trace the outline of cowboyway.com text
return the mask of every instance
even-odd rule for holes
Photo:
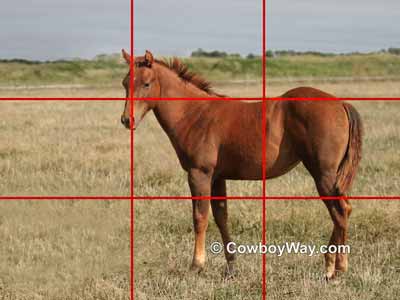
[[[233,254],[274,254],[281,257],[284,253],[291,254],[304,254],[310,256],[319,254],[332,253],[341,253],[346,254],[350,253],[350,245],[319,245],[321,246],[303,244],[299,242],[288,242],[278,245],[257,243],[259,244],[238,244],[234,242],[229,242],[226,246],[227,252]],[[213,242],[210,246],[210,251],[214,254],[218,254],[224,251],[224,247],[222,243],[218,242]]]

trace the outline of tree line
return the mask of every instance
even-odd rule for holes
[[[333,53],[329,52],[309,51],[282,50],[267,50],[265,54],[268,58],[283,56],[292,56],[309,55],[325,57],[339,56],[348,55],[362,55],[371,54],[388,53],[394,55],[400,55],[400,48],[390,47],[392,48],[384,49],[378,51],[366,53],[357,52],[345,53]],[[237,53],[230,54],[226,52],[222,51],[215,50],[211,51],[207,51],[200,48],[191,53],[191,57],[198,57],[221,58],[225,58],[229,57],[234,58],[241,58],[242,56]],[[260,55],[249,53],[246,57],[247,59],[260,58]]]

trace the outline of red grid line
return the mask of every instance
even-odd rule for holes
[[[264,198],[261,196],[209,196],[134,196],[135,201],[136,200],[209,200],[213,199],[218,200],[231,200],[235,199],[240,200],[261,200]]]
[[[134,201],[132,197],[130,200],[130,250],[130,298],[134,300]]]
[[[266,49],[266,0],[262,0],[262,72],[262,97],[219,97],[197,98],[134,98],[134,88],[133,75],[130,79],[130,94],[128,98],[122,97],[14,97],[0,97],[0,101],[130,101],[130,112],[131,126],[133,125],[134,105],[134,101],[139,100],[156,101],[160,100],[165,101],[193,100],[200,101],[262,101],[263,145],[262,163],[263,177],[263,181],[262,196],[240,196],[214,197],[211,199],[220,200],[224,199],[239,200],[262,200],[262,242],[266,244],[266,201],[271,201],[298,200],[302,201],[311,200],[335,200],[339,199],[358,200],[400,200],[400,196],[350,196],[332,197],[310,196],[266,196],[266,101],[374,101],[400,101],[400,97],[349,97],[315,98],[295,98],[273,97],[266,97],[266,59],[265,55]],[[130,196],[0,196],[0,200],[130,200],[130,292],[130,296],[132,300],[134,299],[134,201],[137,200],[210,200],[212,197],[168,196],[134,196],[134,134],[131,127],[130,134]],[[134,74],[133,64],[134,56],[134,0],[130,0],[130,52],[132,60],[130,66],[131,75]],[[263,253],[262,260],[262,299],[266,300],[266,257]]]
[[[262,121],[262,184],[262,244],[266,245],[266,153],[267,149],[266,132],[266,112],[267,108],[266,101],[266,0],[262,0],[262,57]],[[262,255],[262,300],[266,300],[266,255],[264,252]]]
[[[155,200],[212,200],[210,199],[218,200],[257,200],[261,201],[265,199],[266,201],[275,200],[335,200],[342,199],[355,201],[366,200],[400,200],[400,195],[396,196],[326,196],[252,196],[230,196],[222,197],[200,196],[124,196],[0,196],[0,201],[13,200],[133,200],[144,200],[148,201]]]
[[[207,196],[134,196],[133,198],[136,200],[144,200],[148,201],[155,200],[193,200],[255,200],[261,201],[265,199],[265,201],[276,200],[340,200],[340,199],[356,201],[359,200],[400,200],[400,195],[398,196],[264,196],[227,196],[225,197],[221,196],[217,197]]]
[[[6,98],[0,98],[0,101],[124,101],[129,100],[138,101],[142,100],[151,101],[264,101],[262,100],[269,101],[375,101],[400,101],[400,98],[392,97],[331,97],[311,98],[302,97],[296,98],[274,97],[215,97],[203,98],[191,97],[183,98],[179,97],[171,98],[135,98],[131,97],[127,98],[111,97],[107,98],[85,97],[80,98],[76,97],[39,97],[35,98],[25,97],[8,97]]]
[[[311,98],[299,97],[295,98],[275,97],[267,97],[266,100],[269,101],[400,101],[400,97],[327,97],[315,98],[309,97]]]
[[[3,200],[129,200],[132,198],[129,196],[0,196],[0,201]]]
[[[128,98],[120,97],[107,97],[109,98],[101,97],[10,97],[4,98],[6,97],[0,97],[0,101],[62,101],[60,100],[67,101],[122,101],[127,99]]]
[[[183,98],[179,97],[173,98],[135,98],[131,97],[127,98],[119,97],[99,98],[93,97],[37,97],[8,97],[6,98],[2,97],[0,101],[124,101],[129,100],[138,101],[142,100],[151,101],[217,101],[288,101],[375,101],[400,101],[400,96],[399,98],[395,97],[343,97],[299,98],[271,97],[217,97],[201,98],[193,97]]]
[[[130,54],[131,58],[130,65],[130,89],[129,93],[130,115],[130,138],[131,142],[130,147],[130,171],[131,175],[130,180],[130,198],[131,196],[130,205],[130,225],[131,229],[130,242],[131,240],[130,247],[130,298],[133,300],[134,298],[134,237],[134,133],[133,129],[134,117],[134,101],[133,97],[134,93],[134,32],[134,0],[130,0]]]
[[[180,101],[178,100],[185,101],[237,101],[261,101],[265,98],[261,97],[164,97],[150,97],[142,98],[138,97],[133,99],[136,101],[142,100],[151,101]]]
[[[312,196],[314,197],[300,196],[295,197],[289,196],[270,196],[272,197],[267,197],[266,200],[341,200],[339,199],[356,201],[367,200],[377,200],[381,201],[386,200],[400,200],[400,196],[377,196],[379,197],[371,196],[343,196],[337,197],[331,196],[333,197],[325,196]]]
[[[298,97],[294,98],[282,97],[265,97],[266,89],[266,85],[263,90],[264,97],[207,97],[203,98],[193,97],[188,97],[184,98],[180,97],[164,98],[160,97],[144,98],[134,98],[135,101],[143,100],[150,101],[247,101],[264,101],[262,100],[271,101],[400,101],[400,97],[396,98],[397,97],[321,97],[317,98],[313,97]],[[266,67],[262,69],[266,69]]]

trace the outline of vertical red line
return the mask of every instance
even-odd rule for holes
[[[266,0],[262,0],[262,127],[262,149],[262,173],[262,197],[263,195],[262,204],[262,243],[266,245],[266,124],[266,83]],[[266,254],[262,254],[262,299],[266,300]]]
[[[131,58],[130,67],[130,91],[129,95],[130,113],[130,122],[131,126],[130,131],[130,192],[130,242],[130,278],[131,276],[130,285],[130,296],[131,300],[134,300],[134,135],[133,130],[134,118],[134,103],[133,99],[134,91],[134,0],[130,0],[130,54]]]
[[[265,21],[266,17],[265,12],[265,8],[266,0],[263,0],[262,13],[263,18],[262,25],[263,26],[262,31],[262,91],[262,123],[263,125],[262,130],[263,138],[262,136],[263,148],[262,164],[263,172],[263,177],[262,188],[263,198],[267,197],[266,196],[266,112],[267,108],[266,97],[266,44],[266,33],[265,31],[266,27],[266,23]]]
[[[266,0],[262,0],[262,89],[263,89],[262,93],[262,97],[265,101],[266,95]]]

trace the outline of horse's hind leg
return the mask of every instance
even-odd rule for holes
[[[235,254],[227,252],[227,244],[232,241],[229,232],[227,222],[228,217],[227,206],[227,199],[213,199],[211,202],[212,210],[215,221],[219,229],[222,239],[224,247],[224,252],[227,262],[227,267],[225,273],[225,277],[230,277],[234,275],[234,268]],[[217,197],[226,197],[226,184],[224,179],[218,179],[214,181],[212,188],[212,196]]]
[[[337,177],[336,172],[328,172],[323,175],[315,179],[318,191],[321,196],[333,196],[338,197],[338,199],[330,200],[324,200],[324,203],[327,207],[333,222],[334,226],[329,245],[346,245],[348,233],[349,219],[352,209],[348,200],[339,198],[345,196],[338,193],[336,186]],[[325,253],[326,277],[327,279],[331,279],[335,277],[337,271],[347,271],[348,265],[348,260],[347,253],[340,253],[339,249],[336,249],[338,252],[334,253]]]

